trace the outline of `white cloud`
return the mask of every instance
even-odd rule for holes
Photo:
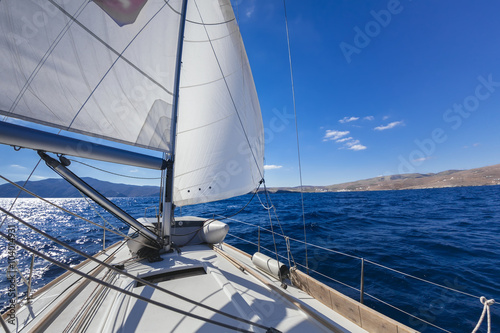
[[[433,158],[430,156],[426,157],[425,157],[414,159],[413,158],[412,162],[422,162]]]
[[[473,147],[477,147],[481,144],[479,143],[475,143],[470,146],[464,146],[463,148],[467,149]]]
[[[363,150],[367,149],[367,147],[363,145],[359,144],[356,144],[351,146],[347,149],[358,151],[361,150]]]
[[[328,130],[327,129],[324,137],[322,141],[337,140],[349,134],[351,132],[347,131]]]
[[[251,1],[251,3],[245,10],[245,14],[247,18],[251,18],[253,15],[255,11],[256,6],[254,1]]]
[[[347,148],[348,149],[358,151],[358,150],[362,150],[367,149],[367,147],[361,144],[359,140],[353,140],[346,142],[345,145]]]
[[[339,143],[340,143],[352,140],[354,139],[351,137],[346,137],[348,138],[345,138],[341,139],[335,141]]]
[[[352,140],[345,143],[345,144],[347,147],[351,147],[360,143],[360,141],[358,140]]]
[[[327,130],[324,137],[322,141],[334,141],[343,145],[339,149],[362,150],[367,149],[367,147],[361,144],[359,140],[355,139],[352,137],[345,137],[351,132],[347,131]]]
[[[388,124],[389,125],[375,127],[374,130],[382,131],[384,130],[391,129],[395,127],[404,125],[404,122],[402,121],[396,121]]]
[[[270,170],[279,169],[283,167],[280,165],[265,165],[264,168],[264,170]]]
[[[362,119],[364,120],[373,121],[375,118],[372,116],[367,116]]]
[[[386,120],[390,118],[390,116],[385,116],[384,115],[383,120]]]
[[[9,167],[20,170],[24,170],[28,168],[25,167],[20,165],[15,164],[11,164],[13,165],[9,165],[11,166]]]
[[[358,117],[345,117],[342,119],[338,121],[341,123],[346,123],[358,120],[360,118]]]

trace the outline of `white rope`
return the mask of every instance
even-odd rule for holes
[[[476,326],[472,332],[473,333],[477,332],[483,321],[485,315],[487,312],[487,324],[488,328],[487,333],[491,333],[491,323],[490,306],[494,304],[496,300],[492,299],[488,300],[483,296],[481,296],[480,299],[481,303],[484,304],[483,310],[480,318]]]
[[[257,193],[257,197],[262,207],[266,210],[271,210],[271,209],[275,207],[273,206],[272,205],[268,207],[264,205],[264,204],[260,198],[260,197]]]

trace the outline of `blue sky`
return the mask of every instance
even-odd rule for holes
[[[286,0],[291,44],[303,179],[304,185],[327,185],[384,175],[415,172],[424,173],[480,167],[500,163],[500,19],[500,3],[494,0],[472,1],[389,0],[379,1],[306,1]],[[269,186],[295,186],[299,184],[296,137],[291,90],[283,4],[282,0],[235,0],[233,4],[245,43],[260,100],[266,134],[266,181]],[[12,148],[1,146],[0,170],[2,174],[16,181],[24,179],[36,163],[34,151],[14,152]],[[108,175],[75,163],[73,169],[77,174],[117,182],[136,184],[157,184],[156,180],[142,181]],[[158,173],[141,169],[98,162],[95,166],[134,176],[159,177]],[[36,170],[34,179],[56,176],[43,165]]]
[[[493,1],[318,1],[308,2],[287,0],[287,10],[290,33],[304,184],[324,185],[385,175],[414,172],[425,173],[456,169],[467,169],[500,163],[500,22],[498,18],[500,3]],[[288,115],[293,113],[282,1],[256,1],[240,1],[239,12],[241,30],[245,41],[260,99],[265,127],[270,128],[277,112]],[[267,183],[277,186],[298,185],[298,175],[294,120],[285,118],[290,121],[266,137],[266,164],[276,166],[266,172]]]

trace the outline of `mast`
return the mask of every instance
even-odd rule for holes
[[[182,55],[186,17],[187,5],[187,0],[183,0],[182,3],[177,48],[177,54],[175,72],[174,83],[173,110],[171,134],[171,142],[172,150],[168,161],[165,185],[165,193],[163,202],[162,225],[161,235],[164,242],[164,248],[167,252],[170,249],[171,241],[170,237],[171,233],[171,222],[173,219],[174,208],[173,203],[174,179],[174,166],[176,147],[177,121],[178,116],[180,83],[180,74],[182,63]]]

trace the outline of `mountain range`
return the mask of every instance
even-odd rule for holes
[[[137,197],[158,196],[160,191],[159,186],[141,186],[115,183],[103,181],[88,177],[81,177],[84,181],[106,197]],[[47,198],[64,198],[81,197],[80,192],[63,179],[51,179],[35,181],[29,181],[25,187],[29,190],[40,196]],[[8,198],[17,196],[19,189],[11,184],[0,185],[0,197]],[[19,197],[23,198],[32,196],[22,191]],[[23,185],[24,182],[17,182],[18,185]]]
[[[500,185],[500,164],[491,166],[467,170],[450,170],[442,172],[422,174],[418,173],[381,176],[357,181],[325,186],[303,186],[303,192],[330,192],[363,191],[397,190],[452,187],[475,186]],[[159,186],[140,186],[107,182],[84,176],[83,180],[106,197],[137,197],[158,196],[160,191]],[[26,188],[40,196],[48,198],[58,198],[81,197],[80,193],[63,179],[46,179],[38,181],[28,181]],[[11,184],[2,184],[0,188],[0,197],[4,198],[17,197],[19,190]],[[281,192],[299,192],[301,187],[275,187],[267,189],[272,193]],[[22,192],[19,197],[31,197],[28,193]],[[16,184],[22,185],[23,181]]]
[[[500,185],[500,164],[468,170],[450,170],[437,173],[432,173],[422,174],[418,173],[383,176],[328,186],[303,186],[303,192],[334,192],[357,191],[371,191],[392,190],[415,189],[454,187],[495,185]],[[281,187],[268,189],[272,192],[299,192],[301,187]]]

